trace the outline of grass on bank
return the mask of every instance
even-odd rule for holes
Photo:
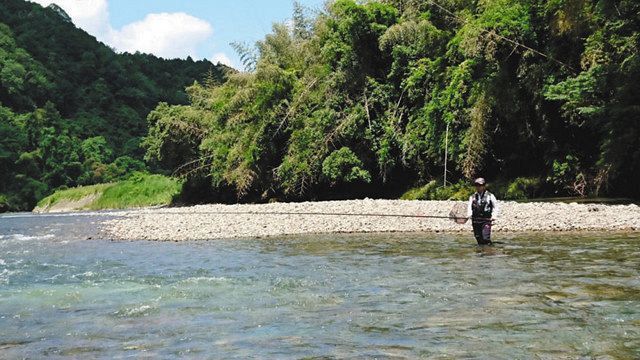
[[[127,179],[114,183],[93,185],[67,189],[57,191],[53,194],[41,200],[37,205],[37,209],[49,209],[60,203],[78,201],[91,197],[95,197],[80,209],[74,210],[97,210],[133,208],[171,204],[174,197],[181,192],[182,184],[179,180],[160,175],[155,175],[136,173]]]
[[[50,208],[62,202],[73,201],[77,201],[92,196],[98,197],[108,188],[116,184],[108,183],[110,184],[101,184],[88,186],[84,186],[55,191],[52,195],[46,197],[38,202],[37,208]]]

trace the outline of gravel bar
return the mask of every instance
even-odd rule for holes
[[[300,234],[335,233],[430,232],[471,232],[471,224],[460,225],[448,219],[361,215],[321,215],[308,213],[339,214],[363,214],[447,216],[457,202],[453,201],[363,200],[288,203],[221,205],[203,205],[187,207],[142,209],[122,212],[120,217],[105,222],[102,230],[113,240],[147,240],[166,241],[207,240],[237,238],[256,238]],[[640,207],[636,205],[613,205],[562,203],[530,203],[500,202],[501,213],[494,225],[494,231],[504,232],[559,231],[640,231]]]

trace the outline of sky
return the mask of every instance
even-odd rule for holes
[[[45,6],[54,3],[63,8],[71,17],[75,25],[120,52],[137,52],[149,53],[166,58],[185,58],[190,55],[193,59],[208,59],[215,63],[219,62],[238,68],[242,67],[238,56],[229,44],[234,41],[252,44],[261,39],[270,32],[274,22],[286,22],[291,20],[293,8],[293,0],[30,0]],[[301,4],[313,11],[323,9],[326,0],[298,0]]]

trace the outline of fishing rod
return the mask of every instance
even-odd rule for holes
[[[470,219],[478,221],[494,221],[493,219],[487,218],[470,218],[465,216],[447,215],[449,216],[439,215],[405,214],[366,213],[327,212],[288,212],[278,211],[274,212],[254,211],[217,211],[195,212],[176,212],[168,211],[163,214],[190,215],[199,215],[203,214],[218,215],[274,215],[297,216],[341,216],[364,217],[386,217],[409,218],[438,219],[444,219],[453,220],[461,224],[465,223]]]

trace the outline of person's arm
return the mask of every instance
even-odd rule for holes
[[[473,199],[473,195],[471,195],[468,202],[467,211],[467,217],[470,218],[472,217],[473,213],[472,209]]]
[[[492,216],[492,220],[493,220],[497,219],[500,213],[500,210],[498,202],[495,196],[496,195],[491,194],[491,200],[493,204]]]

